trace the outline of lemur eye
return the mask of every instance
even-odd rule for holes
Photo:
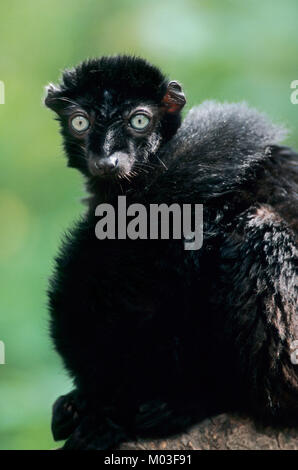
[[[84,132],[89,128],[90,124],[89,120],[84,116],[82,115],[76,115],[71,121],[71,125],[75,131],[79,132],[80,133]]]
[[[138,113],[139,114],[135,114],[130,120],[130,123],[133,128],[137,130],[144,130],[149,125],[150,121],[149,117],[148,116],[144,114]]]

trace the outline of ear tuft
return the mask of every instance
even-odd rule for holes
[[[183,107],[186,103],[186,99],[181,86],[177,81],[170,81],[168,84],[166,93],[164,97],[163,96],[162,104],[164,107],[166,112],[171,113],[179,113]]]
[[[46,95],[44,101],[45,106],[46,106],[50,109],[55,110],[53,111],[58,112],[61,106],[61,104],[59,105],[60,100],[61,102],[61,95],[60,97],[61,90],[59,87],[51,83],[49,85],[45,87],[46,93]]]

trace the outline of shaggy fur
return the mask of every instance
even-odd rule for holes
[[[297,154],[290,149],[279,145],[285,131],[271,124],[264,116],[242,104],[223,104],[207,102],[191,110],[181,126],[180,112],[184,103],[184,95],[178,83],[170,84],[160,71],[142,59],[122,56],[89,61],[65,72],[60,86],[49,85],[45,103],[58,114],[69,165],[80,170],[85,177],[88,193],[86,213],[65,238],[58,257],[49,290],[51,333],[55,346],[74,382],[74,391],[58,399],[54,406],[52,428],[55,439],[67,439],[64,449],[103,449],[115,447],[120,441],[176,433],[205,417],[226,410],[245,411],[266,422],[298,424],[298,368],[290,360],[294,340],[298,339],[297,304],[297,195],[298,187]],[[102,202],[116,203],[117,195],[127,195],[127,203],[204,203],[204,244],[200,251],[184,251],[183,240],[98,240],[95,236],[95,206]],[[152,115],[149,129],[138,135],[128,126],[127,115],[140,106],[148,109]],[[69,119],[78,112],[90,117],[91,126],[84,135],[76,136],[70,128]],[[117,154],[117,172],[112,175],[95,174],[97,164]]]

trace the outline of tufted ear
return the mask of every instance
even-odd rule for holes
[[[62,96],[62,92],[60,88],[61,87],[56,86],[51,83],[46,87],[46,95],[44,101],[45,106],[54,111],[57,113],[61,112],[68,104],[69,106],[69,100],[65,97]]]
[[[166,112],[171,113],[179,113],[183,107],[186,103],[186,99],[181,86],[177,81],[172,81],[168,83],[167,90],[165,96],[163,97],[162,104],[165,109]]]

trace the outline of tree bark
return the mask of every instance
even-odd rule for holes
[[[298,450],[298,430],[289,428],[280,429],[268,427],[260,428],[255,425],[253,421],[248,418],[230,414],[222,414],[215,417],[206,419],[192,428],[187,432],[177,436],[165,439],[155,440],[139,440],[135,442],[123,443],[120,447],[121,450]]]

